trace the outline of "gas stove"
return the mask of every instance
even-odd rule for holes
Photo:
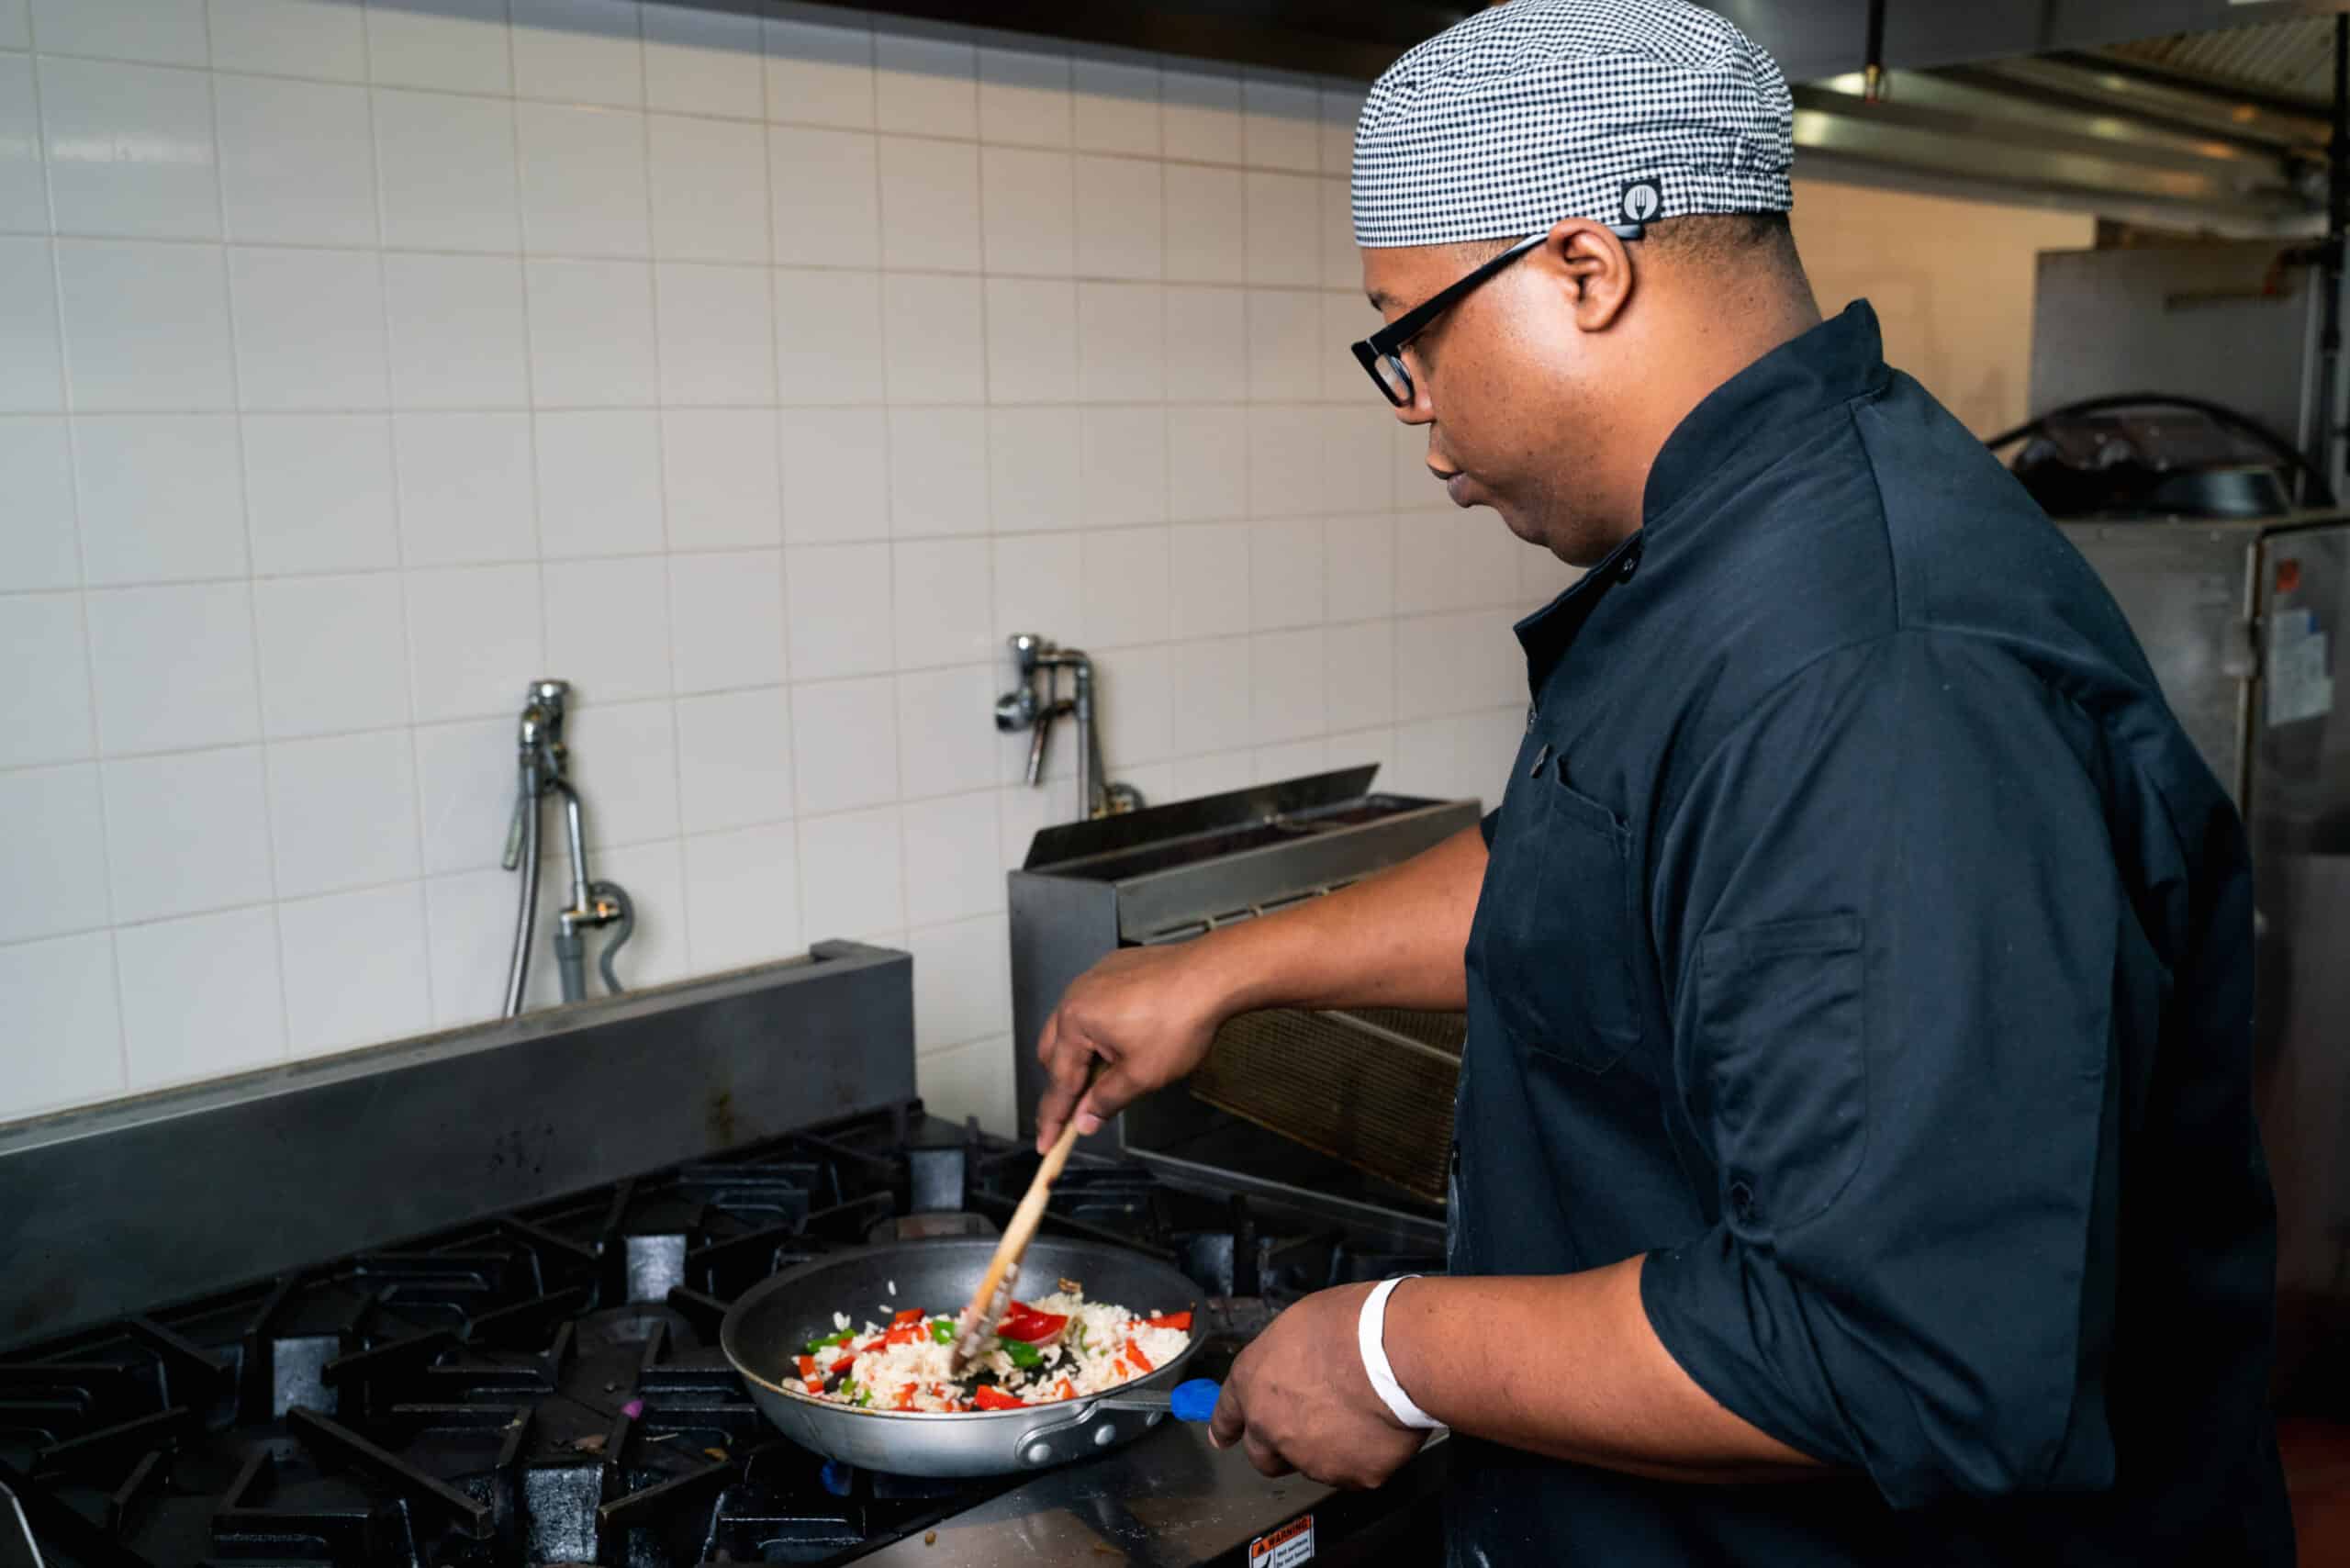
[[[1443,1478],[1440,1442],[1380,1493],[1339,1495],[1295,1476],[1273,1483],[1173,1422],[1116,1453],[1040,1475],[946,1483],[845,1470],[787,1441],[763,1422],[718,1347],[718,1326],[730,1300],[773,1272],[834,1249],[935,1236],[990,1234],[1011,1214],[1036,1162],[1033,1151],[899,1103],[727,1150],[0,1352],[0,1563],[169,1565],[206,1562],[333,1565],[828,1563],[844,1562],[1262,1563],[1433,1561],[1431,1495]],[[1057,1187],[1046,1229],[1159,1255],[1199,1284],[1203,1373],[1216,1376],[1282,1305],[1324,1285],[1441,1268],[1440,1232],[1422,1222],[1260,1186],[1097,1160],[1074,1164]]]

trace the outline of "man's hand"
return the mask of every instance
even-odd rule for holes
[[[1170,1084],[1191,1072],[1205,1057],[1217,1027],[1232,1009],[1212,936],[1190,943],[1115,950],[1072,983],[1041,1032],[1036,1053],[1052,1079],[1037,1108],[1037,1148],[1047,1149],[1074,1109],[1081,1134],[1098,1132],[1102,1121],[1141,1094]],[[1097,1056],[1104,1065],[1091,1091],[1084,1091],[1088,1065]]]
[[[1235,1361],[1209,1427],[1211,1439],[1220,1449],[1239,1441],[1253,1466],[1269,1477],[1297,1471],[1324,1484],[1365,1489],[1382,1484],[1418,1451],[1428,1434],[1398,1424],[1372,1388],[1360,1359],[1356,1329],[1364,1301],[1375,1286],[1359,1283],[1318,1292],[1285,1310]]]

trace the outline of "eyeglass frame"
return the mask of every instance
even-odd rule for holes
[[[1416,386],[1401,352],[1452,306],[1510,264],[1539,247],[1548,239],[1548,230],[1523,239],[1366,339],[1351,344],[1351,353],[1392,406],[1407,408],[1416,397]],[[1627,242],[1644,239],[1646,227],[1638,221],[1606,225],[1610,231]],[[1392,366],[1406,395],[1399,397],[1380,372],[1382,360]]]

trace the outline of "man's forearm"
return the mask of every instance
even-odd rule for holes
[[[1325,897],[1221,929],[1195,942],[1199,958],[1224,977],[1235,1011],[1277,1006],[1381,1006],[1457,1011],[1466,1006],[1464,952],[1488,857],[1482,835],[1472,827],[1387,870]]]
[[[1640,1257],[1604,1268],[1567,1276],[1432,1278],[1408,1281],[1395,1290],[1387,1305],[1384,1343],[1398,1383],[1425,1411],[1463,1434],[1559,1458],[1660,1479],[1718,1484],[1815,1478],[1836,1473],[1730,1413],[1689,1378],[1653,1333],[1639,1297]]]

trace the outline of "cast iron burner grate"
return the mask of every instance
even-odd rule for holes
[[[781,1268],[904,1227],[965,1229],[1007,1217],[1035,1163],[1032,1150],[923,1117],[916,1105],[839,1123],[142,1315],[0,1354],[0,1487],[16,1497],[49,1568],[162,1568],[192,1563],[422,1568],[525,1563],[839,1562],[926,1529],[1018,1482],[940,1483],[844,1470],[785,1440],[761,1419],[716,1344],[727,1302]],[[1309,1289],[1440,1261],[1356,1247],[1346,1234],[1259,1226],[1248,1199],[1178,1192],[1132,1166],[1072,1169],[1054,1195],[1050,1229],[1154,1252],[1183,1268],[1207,1294],[1200,1321],[1209,1371],[1220,1370],[1282,1303]],[[15,1562],[15,1514],[0,1496],[0,1565]]]

